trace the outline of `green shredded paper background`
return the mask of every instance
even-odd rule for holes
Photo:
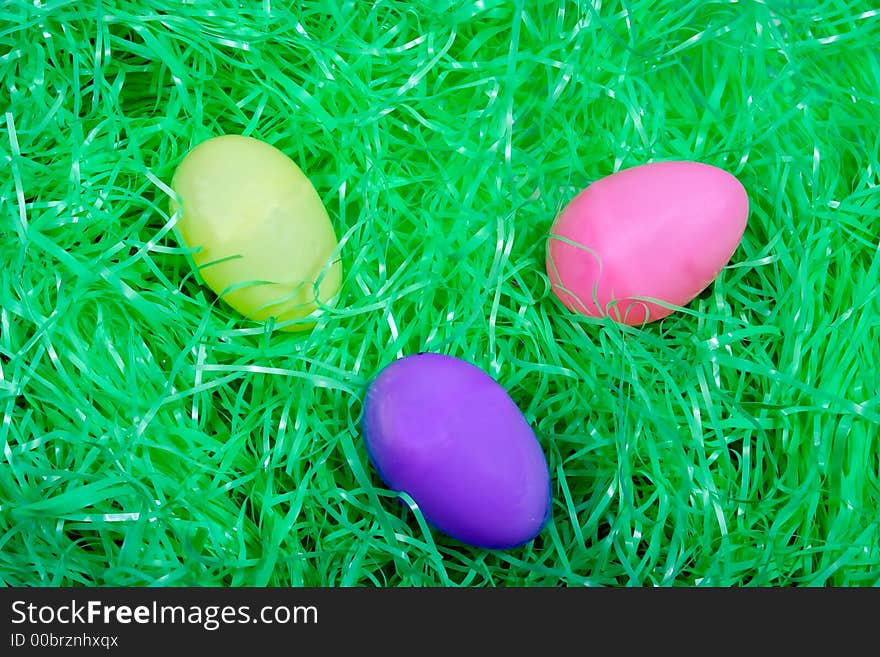
[[[226,2],[11,0],[0,12],[0,585],[440,586],[880,586],[880,251],[880,8],[874,0],[776,1],[632,0],[425,2]],[[553,485],[552,519],[537,539],[514,550],[492,551],[466,546],[430,528],[412,501],[385,488],[367,459],[359,424],[366,385],[382,366],[415,351],[440,351],[475,363],[499,381],[524,412],[548,459]],[[559,210],[588,184],[621,168],[670,159],[693,159],[729,170],[745,185],[751,206],[746,234],[728,266],[704,294],[663,321],[634,328],[571,314],[551,292],[544,264],[548,230]],[[310,332],[292,334],[241,317],[197,280],[168,210],[174,169],[190,148],[226,132],[250,135],[280,148],[306,172],[323,200],[339,239],[345,278],[338,297]]]

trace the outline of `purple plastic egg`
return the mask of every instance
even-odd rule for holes
[[[504,549],[522,545],[538,535],[550,517],[552,497],[548,465],[536,437],[519,408],[500,385],[481,369],[463,360],[441,354],[423,353],[402,358],[385,367],[370,384],[365,401],[363,429],[367,452],[376,470],[390,489],[407,493],[418,505],[425,519],[434,527],[461,542],[490,549]]]

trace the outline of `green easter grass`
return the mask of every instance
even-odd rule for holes
[[[709,2],[702,0],[407,2],[303,2],[293,13],[278,2],[209,3],[11,0],[0,12],[0,585],[434,585],[451,586],[552,585],[880,585],[880,189],[880,15],[867,0]],[[498,379],[524,411],[549,459],[555,496],[552,521],[534,543],[502,553],[470,548],[429,529],[416,510],[382,487],[367,459],[358,425],[366,383],[387,362],[422,349],[444,352],[475,362]],[[742,244],[710,290],[661,323],[633,329],[570,315],[550,292],[543,261],[547,233],[556,212],[583,186],[620,168],[662,159],[695,159],[725,168],[744,182],[753,208]],[[337,304],[306,334],[289,334],[243,319],[200,285],[174,235],[168,188],[176,164],[197,142],[222,133],[245,133],[275,144],[304,168],[325,202],[340,239],[345,278]]]

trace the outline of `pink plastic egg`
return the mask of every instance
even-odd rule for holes
[[[672,161],[647,164],[620,171],[594,182],[576,196],[555,220],[548,243],[546,264],[553,291],[570,310],[595,317],[607,315],[620,322],[636,325],[666,317],[673,310],[646,299],[654,299],[683,307],[710,284],[731,258],[744,233],[749,209],[748,197],[742,184],[731,174],[714,166],[690,161]]]

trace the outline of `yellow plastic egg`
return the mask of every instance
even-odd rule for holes
[[[262,321],[272,317],[281,322],[305,318],[317,308],[316,300],[326,302],[338,292],[342,275],[341,264],[335,254],[337,240],[326,209],[309,179],[293,161],[278,149],[257,139],[236,135],[225,135],[202,142],[187,154],[176,170],[172,185],[180,201],[172,200],[171,209],[180,213],[176,227],[187,247],[197,249],[192,256],[204,282],[234,309],[249,318]],[[281,328],[291,331],[310,329],[313,323],[295,323]]]

